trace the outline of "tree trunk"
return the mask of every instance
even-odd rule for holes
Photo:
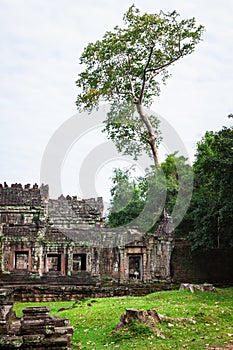
[[[194,324],[196,323],[194,319],[192,318],[175,318],[167,317],[157,313],[156,309],[151,309],[146,311],[138,309],[126,309],[126,313],[124,313],[121,315],[119,323],[117,325],[114,330],[116,332],[122,329],[131,325],[133,321],[137,321],[150,327],[156,332],[157,336],[161,337],[165,339],[165,337],[160,331],[157,327],[157,324],[161,322],[190,322]]]
[[[148,117],[147,116],[144,112],[142,106],[142,105],[139,101],[135,102],[135,103],[137,110],[138,113],[141,119],[145,125],[148,132],[148,142],[150,145],[153,156],[155,167],[158,168],[159,166],[159,157],[158,150],[156,144],[157,137],[153,128]]]
[[[160,322],[160,318],[157,312],[153,309],[146,311],[138,309],[126,309],[126,313],[122,313],[120,320],[115,329],[115,331],[117,331],[127,326],[131,325],[132,322],[136,320],[137,321],[141,323],[146,324],[150,326],[155,326],[156,323]]]

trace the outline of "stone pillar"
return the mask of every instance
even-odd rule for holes
[[[64,275],[65,275],[66,262],[64,251],[63,254],[62,252],[60,256],[61,262],[61,274]]]
[[[4,240],[3,231],[2,233],[3,229],[1,222],[0,225],[0,272],[4,271],[4,266],[3,251],[3,238]]]
[[[44,265],[44,256],[43,245],[38,244],[35,249],[36,249],[37,255],[38,253],[38,273],[41,277],[43,275],[44,269],[45,268]]]
[[[125,267],[126,261],[125,263],[124,249],[120,248],[119,248],[119,278],[120,282],[126,281],[125,280]]]
[[[167,278],[171,278],[171,259],[172,251],[174,247],[173,238],[169,238],[166,244],[166,255],[167,259],[166,268],[166,276]]]
[[[13,302],[9,300],[12,292],[6,289],[0,289],[0,335],[4,335],[7,334],[10,328],[11,324],[11,320],[15,318],[15,314],[13,310]]]
[[[36,255],[38,259],[37,264],[37,272],[41,277],[45,271],[45,267],[44,265],[45,261],[44,256],[44,250],[43,245],[41,242],[41,241],[45,236],[46,232],[46,228],[41,228],[38,232],[38,240],[35,245],[35,257]]]
[[[71,243],[67,248],[67,275],[70,276],[72,274],[73,270],[73,244]]]
[[[92,273],[92,256],[91,252],[87,252],[86,255],[86,271],[90,273]]]
[[[152,279],[151,272],[151,249],[148,248],[146,252],[146,270],[144,272],[144,281],[147,281]]]
[[[99,276],[99,271],[100,271],[99,267],[100,263],[100,250],[96,248],[93,248],[92,251],[92,275],[95,276]]]
[[[142,278],[141,276],[142,281],[148,280],[147,279],[147,252],[145,252],[147,251],[143,252],[142,257]]]

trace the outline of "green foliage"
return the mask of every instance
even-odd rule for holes
[[[179,59],[193,52],[196,45],[200,40],[203,30],[202,26],[196,26],[195,19],[179,20],[179,15],[176,11],[166,14],[162,11],[157,14],[146,14],[141,15],[138,8],[133,5],[129,9],[124,16],[124,28],[116,26],[112,32],[108,31],[103,37],[102,41],[99,40],[95,43],[90,43],[85,49],[80,59],[80,63],[85,65],[86,69],[80,73],[76,85],[82,89],[77,99],[77,107],[83,106],[89,110],[98,105],[100,99],[110,102],[127,102],[130,104],[136,97],[138,100],[143,92],[144,102],[145,105],[150,105],[154,96],[159,94],[159,85],[158,76],[160,73],[163,81],[169,76],[167,68],[173,63]]]
[[[108,222],[110,226],[115,227],[126,225],[132,222],[141,228],[153,232],[157,226],[156,223],[161,217],[164,207],[171,213],[176,208],[173,218],[174,222],[178,221],[183,213],[179,208],[183,209],[186,199],[185,192],[186,188],[192,184],[192,169],[190,165],[186,164],[186,159],[182,156],[178,156],[174,153],[167,156],[165,160],[161,165],[160,169],[155,169],[153,167],[149,173],[148,171],[145,177],[139,177],[133,180],[129,169],[125,170],[115,169],[114,174],[112,179],[113,185],[111,192],[112,197],[109,215],[108,216]],[[178,198],[178,191],[183,190],[182,196]]]
[[[187,159],[183,156],[178,156],[176,151],[175,153],[168,155],[165,160],[161,165],[164,175],[166,179],[166,189],[167,193],[165,207],[172,216],[173,222],[176,228],[176,236],[180,236],[180,232],[183,228],[184,224],[182,220],[190,203],[188,199],[192,190],[193,186],[193,171],[191,166],[187,163]],[[181,222],[181,223],[177,228],[177,223]]]
[[[104,122],[105,126],[103,132],[107,133],[109,139],[113,141],[116,147],[119,152],[125,155],[130,154],[136,161],[140,155],[141,156],[143,151],[151,157],[151,151],[150,146],[148,142],[148,132],[145,127],[144,123],[141,118],[137,117],[135,105],[132,103],[122,102],[120,106],[119,103],[113,103],[105,121]],[[159,128],[159,122],[158,118],[154,115],[150,115],[149,118],[152,126],[157,136],[156,139],[156,146],[158,147],[160,142],[162,138]]]
[[[120,349],[124,350],[133,349],[137,350],[146,349],[188,349],[205,349],[206,345],[219,347],[230,343],[233,332],[232,306],[233,288],[227,289],[217,289],[216,293],[196,291],[193,295],[188,291],[174,291],[158,292],[142,297],[120,297],[96,299],[94,304],[90,299],[74,305],[74,301],[42,303],[16,303],[14,308],[18,316],[22,316],[22,309],[29,306],[44,305],[50,306],[51,310],[51,315],[56,315],[61,318],[65,317],[69,318],[72,326],[74,325],[73,350],[82,349],[93,349],[97,350],[108,349]],[[160,330],[165,336],[165,339],[159,337],[155,334],[151,334],[149,329],[135,323],[131,328],[119,331],[118,336],[112,332],[118,323],[122,314],[126,308],[138,308],[144,310],[155,308],[157,312],[163,315],[173,317],[192,317],[197,322],[193,324],[182,322],[170,324],[166,322],[157,325]]]
[[[125,225],[129,223],[137,217],[143,209],[145,202],[145,188],[135,180],[131,179],[130,169],[120,170],[122,169],[115,169],[114,174],[112,179],[113,185],[111,189],[111,194],[112,198],[111,203],[110,212],[108,216],[108,224],[112,227],[117,227]]]
[[[80,63],[86,67],[79,75],[76,83],[79,89],[76,103],[79,110],[83,108],[90,111],[104,101],[110,103],[111,109],[106,121],[105,129],[108,133],[109,138],[116,142],[118,149],[135,156],[146,144],[150,145],[156,164],[157,158],[154,142],[159,140],[157,133],[158,122],[155,117],[147,117],[143,111],[142,106],[150,106],[154,97],[160,94],[160,84],[165,82],[169,76],[168,68],[178,60],[192,53],[201,39],[203,31],[203,26],[197,26],[194,18],[179,20],[179,14],[175,11],[166,14],[162,10],[157,14],[140,14],[139,9],[132,5],[124,16],[124,27],[117,26],[111,31],[106,32],[102,39],[87,45],[80,58]],[[139,112],[137,117],[142,121],[136,121],[135,111]],[[134,145],[129,146],[131,139]]]
[[[162,212],[166,194],[166,186],[163,174],[160,168],[152,172],[147,172],[146,177],[139,177],[136,179],[132,179],[130,169],[120,170],[122,169],[114,169],[113,186],[111,190],[112,199],[108,219],[108,224],[113,227],[126,226],[128,225],[136,227],[140,230],[147,232],[153,230]]]
[[[194,249],[200,247],[233,247],[233,179],[232,175],[233,171],[233,132],[232,127],[224,128],[218,132],[208,131],[203,138],[198,144],[196,158],[194,165],[195,183],[193,199],[189,214],[193,222],[193,229],[189,236]]]
[[[113,179],[112,198],[109,216],[109,224],[114,227],[135,223],[143,230],[153,232],[157,227],[156,223],[162,212],[162,205],[172,214],[173,222],[181,222],[176,229],[176,236],[182,236],[190,240],[193,249],[202,248],[226,248],[233,247],[233,163],[233,132],[232,127],[224,128],[218,132],[208,131],[198,144],[196,158],[192,169],[187,163],[185,158],[174,153],[167,156],[159,169],[152,171],[145,176],[137,179],[132,179],[128,170],[124,171],[116,170]],[[184,207],[187,206],[186,199],[186,193],[192,185],[194,172],[194,189],[191,204],[186,215],[184,217]],[[166,201],[162,202],[166,190]]]

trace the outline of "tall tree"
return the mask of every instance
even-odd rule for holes
[[[77,85],[80,89],[76,103],[79,109],[91,110],[99,105],[100,101],[108,101],[111,105],[111,110],[106,121],[105,129],[110,137],[116,144],[119,150],[124,150],[136,156],[142,149],[151,150],[156,167],[159,162],[157,146],[158,140],[158,134],[157,130],[158,122],[156,117],[147,115],[144,108],[150,106],[154,97],[159,95],[161,82],[164,83],[169,76],[168,68],[177,61],[193,52],[203,33],[203,26],[196,26],[195,18],[179,20],[179,14],[175,11],[168,13],[161,11],[157,14],[140,14],[140,10],[133,5],[125,14],[123,27],[116,26],[113,31],[107,31],[102,40],[88,44],[81,56],[80,63],[85,65],[85,69],[78,75]],[[133,141],[136,149],[129,144]]]
[[[204,247],[218,248],[225,247],[233,247],[233,176],[233,131],[232,127],[224,127],[219,132],[208,131],[203,138],[198,144],[197,149],[196,159],[193,166],[194,172],[194,191],[192,203],[188,215],[191,219],[193,223],[193,229],[190,233],[189,237],[191,240],[193,248]]]

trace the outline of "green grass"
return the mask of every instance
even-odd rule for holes
[[[195,291],[194,295],[187,290],[183,291],[174,291],[158,292],[142,297],[125,297],[92,299],[74,302],[28,303],[15,303],[15,309],[17,316],[21,316],[23,307],[42,305],[48,305],[51,309],[50,314],[70,318],[70,324],[74,326],[73,349],[123,349],[199,349],[206,349],[207,346],[222,346],[230,343],[233,338],[233,288],[226,289],[217,289],[217,293]],[[126,308],[137,308],[146,310],[154,308],[162,315],[174,317],[194,317],[196,324],[185,322],[163,322],[158,325],[161,333],[165,335],[165,339],[159,337],[146,325],[135,323],[128,328],[120,331],[116,333],[112,332]],[[66,308],[64,311],[58,311],[62,308]]]

